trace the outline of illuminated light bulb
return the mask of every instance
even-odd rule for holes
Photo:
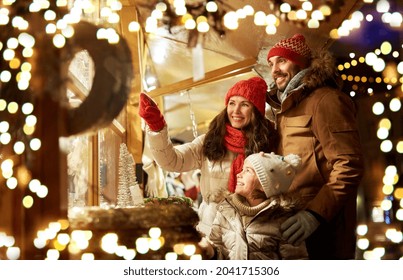
[[[131,21],[133,22],[130,22],[128,28],[130,32],[138,32],[140,29],[141,28],[139,23],[135,21]]]
[[[400,221],[403,221],[403,209],[401,208],[402,209],[398,209],[396,212],[396,219]]]
[[[396,151],[401,154],[403,154],[403,141],[399,141],[396,146]]]
[[[357,60],[352,60],[351,63],[352,66],[357,66],[358,64]]]
[[[360,224],[362,225],[358,225],[356,231],[358,235],[363,236],[367,234],[368,230],[368,226],[364,224]]]
[[[312,11],[313,6],[311,2],[307,1],[305,2],[303,2],[302,5],[302,9],[306,11]]]
[[[35,127],[26,125],[25,123],[23,127],[23,132],[27,135],[32,135],[35,131]]]
[[[60,34],[56,34],[53,38],[53,43],[56,48],[63,48],[65,46],[66,40],[64,36]]]
[[[357,240],[357,247],[362,250],[366,250],[369,246],[370,243],[368,239],[366,238],[361,238]]]
[[[286,3],[282,3],[280,6],[280,11],[283,13],[289,13],[291,11],[291,7],[290,4]]]
[[[392,12],[392,17],[390,23],[389,23],[391,27],[397,27],[397,28],[401,26],[403,21],[403,19],[402,14],[398,12],[394,12],[393,14]]]
[[[7,14],[3,13],[3,10],[7,10],[5,9],[1,9],[0,7],[0,26],[3,25],[7,25],[9,22],[9,18]]]
[[[8,249],[7,247],[6,255],[9,260],[16,260],[20,258],[20,248],[16,247],[9,247]]]
[[[40,249],[44,248],[46,246],[47,242],[45,239],[39,238],[35,238],[33,242],[35,247],[35,248]]]
[[[18,107],[18,103],[17,103],[13,101],[9,103],[7,107],[8,112],[11,114],[15,114],[18,110],[19,106]]]
[[[214,13],[212,12],[217,12],[218,10],[218,4],[217,6],[216,2],[212,1],[208,1],[210,2],[207,2],[206,6],[206,10],[209,12]]]
[[[37,179],[32,179],[28,185],[30,191],[34,193],[36,193],[39,189],[41,185],[40,181]]]
[[[385,109],[383,104],[381,102],[377,102],[373,104],[372,110],[375,115],[379,115],[383,114],[384,110]]]
[[[40,185],[36,193],[39,198],[45,198],[48,194],[48,188],[44,185]]]
[[[49,23],[48,25],[47,23],[45,30],[47,34],[55,34],[57,30],[57,28],[55,24],[53,23]]]
[[[351,91],[350,94],[351,97],[354,97],[356,95],[355,91]]]
[[[54,249],[49,249],[47,252],[47,259],[52,260],[58,260],[60,256],[60,254],[58,250]]]
[[[163,12],[159,10],[156,9],[152,11],[151,16],[152,17],[158,20],[162,19],[163,17]]]
[[[108,18],[112,13],[112,10],[108,7],[104,7],[101,9],[100,16],[104,18]]]
[[[264,26],[266,22],[266,14],[262,11],[257,11],[254,16],[254,24],[258,26]],[[228,12],[227,14],[229,14]]]
[[[325,20],[323,19],[325,18],[323,14],[320,10],[314,10],[311,15],[311,18],[319,21],[321,20]]]
[[[176,260],[178,259],[178,255],[175,253],[173,252],[169,252],[165,254],[165,260]]]
[[[35,138],[31,140],[29,146],[30,144],[30,148],[34,151],[35,151],[39,150],[41,146],[41,141],[37,138]]]
[[[32,207],[34,202],[33,198],[31,197],[33,196],[28,195],[24,197],[22,201],[22,203],[23,207],[28,209]]]
[[[319,28],[320,24],[318,20],[314,19],[310,19],[308,22],[308,28],[313,28],[311,29],[318,28]]]
[[[380,145],[380,150],[385,153],[386,153],[390,152],[393,148],[393,145],[391,141],[389,140],[384,140]]]
[[[44,19],[47,21],[51,21],[56,19],[56,13],[52,10],[47,10],[44,14]]]
[[[185,24],[185,28],[189,30],[192,30],[196,28],[196,23],[193,18],[186,20]]]
[[[184,252],[184,246],[186,246],[182,243],[178,243],[174,245],[173,248],[174,252],[178,255],[182,255]]]
[[[151,238],[159,238],[161,235],[161,229],[157,227],[152,227],[149,229],[149,233],[148,233]]]
[[[276,34],[277,30],[276,26],[272,25],[267,25],[265,29],[266,33],[269,35],[271,35]]]
[[[15,177],[11,177],[7,179],[6,184],[9,189],[11,189],[11,190],[16,188],[18,184],[18,182],[16,178]]]
[[[13,148],[15,153],[19,155],[23,153],[25,150],[25,144],[23,142],[19,141],[17,141],[14,145],[14,147]]]
[[[57,239],[59,243],[63,245],[67,245],[70,241],[70,236],[66,233],[60,233],[57,235]]]
[[[202,260],[202,256],[199,254],[195,254],[191,256],[190,255],[190,260]]]
[[[151,238],[149,241],[149,248],[154,251],[156,251],[160,249],[162,245],[160,240],[157,238]]]
[[[234,12],[229,12],[225,14],[223,19],[225,27],[231,30],[236,30],[238,27],[239,26],[237,14]],[[262,20],[265,21],[265,17],[263,17]],[[256,14],[255,15],[256,17]]]
[[[319,9],[322,13],[324,16],[328,16],[331,15],[332,12],[330,7],[327,5],[322,5]]]
[[[13,59],[15,56],[15,51],[11,49],[6,49],[3,53],[3,57],[5,61],[9,61]]]
[[[378,128],[377,133],[377,137],[382,140],[386,139],[389,135],[389,130],[383,127],[379,127],[381,128]]]
[[[183,251],[185,255],[189,256],[193,255],[196,251],[196,246],[192,244],[188,244],[184,246],[184,250]]]
[[[381,205],[382,210],[387,211],[391,209],[392,207],[392,201],[386,199],[382,201],[380,207]]]
[[[381,119],[378,125],[378,127],[382,127],[388,129],[388,130],[391,129],[391,121],[389,119],[385,118],[384,118],[382,119]]]
[[[18,69],[20,67],[21,63],[20,59],[16,58],[14,58],[10,61],[9,66],[12,69]]]
[[[381,58],[377,58],[375,62],[374,63],[373,67],[374,71],[379,72],[381,72],[385,69],[386,65],[385,61]]]
[[[15,38],[9,38],[7,41],[7,47],[10,49],[15,49],[17,48],[19,43],[17,39]]]
[[[156,9],[161,11],[164,12],[167,10],[167,5],[165,3],[161,2],[159,2],[155,7]]]
[[[4,121],[0,122],[0,133],[4,133],[8,132],[10,126],[8,122],[7,121]]]
[[[236,12],[238,19],[242,19],[246,18],[246,14],[244,10],[242,9],[238,9]]]
[[[395,98],[392,99],[389,104],[389,107],[392,112],[398,112],[401,108],[401,103],[400,99],[395,97]]]
[[[4,99],[0,99],[0,111],[4,111],[7,107],[7,103]]]
[[[120,245],[119,247],[118,245],[115,251],[115,254],[120,257],[123,257],[124,254],[127,249],[127,247],[123,245]]]
[[[108,36],[108,43],[111,44],[118,44],[120,40],[120,38],[119,34],[115,33]]]
[[[150,249],[149,246],[148,238],[142,237],[140,237],[135,241],[136,247],[137,252],[141,254],[146,254],[149,250]]]
[[[70,38],[73,37],[74,33],[75,33],[74,28],[70,25],[69,24],[66,28],[61,31],[62,35],[66,38]]]
[[[175,8],[175,12],[178,16],[182,16],[186,14],[187,12],[187,10],[185,6],[179,6]]]
[[[95,257],[93,253],[83,253],[81,256],[81,260],[95,260]]]
[[[114,2],[113,0],[110,4],[111,9],[114,11],[118,11],[122,10],[123,6],[121,2],[116,0]]]
[[[254,13],[254,8],[250,5],[245,5],[243,8],[244,11],[247,16],[252,16]]]
[[[300,9],[296,12],[296,16],[298,20],[305,20],[307,18],[307,14],[305,10]]]
[[[31,103],[24,103],[21,108],[21,111],[26,115],[28,115],[32,113],[34,108],[33,104]],[[36,117],[35,116],[31,116],[33,117],[36,119]],[[30,116],[27,116],[27,118],[30,117]],[[27,123],[27,120],[26,121]],[[36,124],[36,121],[35,122]]]
[[[23,57],[28,58],[33,56],[33,49],[31,48],[24,48],[22,53]]]
[[[35,38],[31,35],[27,33],[24,32],[19,35],[18,36],[18,41],[20,44],[21,45],[27,48],[33,48],[31,47],[35,46]]]
[[[378,13],[385,13],[389,11],[390,7],[390,5],[388,1],[386,0],[379,0],[376,5],[376,9]]]
[[[8,145],[6,144],[10,143],[11,139],[11,135],[8,133],[2,133],[0,136],[0,143],[4,144],[2,145]]]
[[[267,25],[273,25],[273,26],[275,25],[277,21],[277,17],[276,16],[272,14],[268,14],[265,18],[265,21]]]
[[[18,81],[18,89],[21,91],[23,91],[29,88],[29,81],[25,80],[22,80]]]
[[[119,14],[115,13],[112,13],[108,18],[108,23],[115,24],[120,22],[120,18]]]
[[[197,24],[197,30],[201,33],[205,33],[209,31],[210,27],[208,23],[206,22],[201,22]]]
[[[125,251],[123,257],[126,260],[132,260],[134,259],[136,255],[136,251],[133,249],[129,249]]]
[[[382,190],[383,194],[388,195],[390,195],[394,190],[394,189],[393,185],[384,185],[382,188]]]
[[[349,36],[350,32],[351,31],[347,28],[343,26],[342,26],[337,29],[337,33],[339,37],[344,37]]]
[[[367,20],[365,21],[372,22],[373,18],[374,17],[370,14],[367,14],[365,18]]]

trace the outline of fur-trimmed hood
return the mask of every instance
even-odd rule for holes
[[[336,62],[334,57],[328,50],[323,50],[314,54],[309,68],[307,73],[303,79],[303,84],[304,82],[306,88],[311,90],[320,87],[324,86],[328,86],[340,89],[342,85],[342,81],[338,73],[336,66]]]

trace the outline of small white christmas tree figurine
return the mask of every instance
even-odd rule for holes
[[[119,167],[119,181],[117,199],[117,207],[123,208],[126,207],[134,206],[135,204],[139,204],[139,196],[141,196],[141,204],[143,201],[143,196],[138,184],[135,172],[135,162],[132,156],[128,150],[126,144],[122,143],[120,146]],[[136,196],[136,201],[135,199],[134,195]]]

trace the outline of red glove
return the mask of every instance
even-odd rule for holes
[[[157,104],[146,94],[141,92],[140,97],[139,110],[139,114],[144,120],[152,131],[160,131],[166,124],[164,117],[157,106]]]

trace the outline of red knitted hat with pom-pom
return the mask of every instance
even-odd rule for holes
[[[311,59],[311,51],[309,47],[305,42],[305,37],[300,34],[296,34],[290,38],[284,39],[275,44],[270,50],[267,57],[267,61],[268,59],[274,56],[280,56],[290,60],[297,64],[303,68],[307,67]]]
[[[242,80],[238,82],[230,88],[226,95],[225,100],[225,105],[227,105],[230,97],[235,96],[241,96],[249,100],[259,111],[264,117],[265,113],[265,106],[267,87],[265,80],[259,77],[253,77],[246,80]]]

